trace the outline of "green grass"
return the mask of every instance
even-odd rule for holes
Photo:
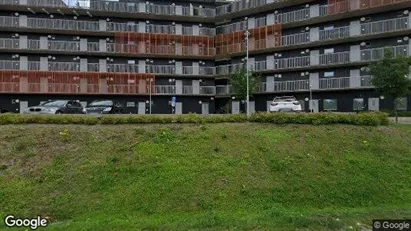
[[[263,230],[293,230],[297,229],[324,230],[337,229],[358,230],[362,227],[370,227],[372,219],[383,218],[403,218],[411,216],[411,125],[394,125],[386,127],[365,127],[346,125],[326,125],[322,126],[239,123],[235,124],[221,124],[125,125],[10,125],[0,126],[0,218],[12,213],[19,217],[43,215],[49,217],[53,222],[46,230]],[[0,220],[0,229],[6,227]]]

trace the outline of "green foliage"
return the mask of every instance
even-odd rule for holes
[[[380,60],[376,62],[369,65],[369,73],[373,76],[371,80],[372,84],[376,87],[380,89],[381,93],[385,96],[395,99],[402,97],[410,93],[411,82],[408,76],[410,71],[411,60],[409,57],[401,56],[394,56],[391,48],[386,48],[384,52],[384,57]]]
[[[304,125],[280,125],[266,123],[174,124],[109,125],[103,126],[55,125],[31,125],[29,130],[25,125],[1,125],[0,142],[0,216],[4,218],[8,214],[16,214],[20,217],[49,217],[53,222],[44,230],[263,230],[363,230],[370,226],[370,221],[376,217],[388,217],[395,220],[410,216],[411,176],[411,125],[368,127],[345,125],[308,126]],[[59,133],[67,128],[71,138],[70,143],[61,142]],[[29,148],[15,153],[16,143],[30,141]],[[329,118],[322,114],[318,122],[328,119],[329,123],[346,117]],[[307,121],[316,119],[315,115],[306,115]],[[36,154],[29,157],[28,150]],[[365,113],[358,117],[363,121]]]
[[[398,111],[398,114],[397,112],[398,117],[411,117],[411,111]],[[391,117],[395,116],[395,112],[392,110],[381,110],[386,113]]]
[[[247,95],[247,72],[245,68],[242,69],[242,70],[232,74],[230,77],[229,82],[230,83],[237,98],[240,99],[245,100]],[[261,81],[261,76],[255,72],[249,71],[249,94],[251,97],[254,93],[258,92]]]
[[[388,118],[386,113],[376,112],[372,112],[370,113],[351,114],[329,113],[299,113],[295,114],[287,113],[256,113],[250,116],[250,121],[253,122],[273,123],[278,124],[311,124],[315,125],[338,124],[350,124],[370,126],[388,125]]]
[[[165,116],[155,115],[149,115],[105,116],[99,118],[87,116],[52,116],[32,115],[8,114],[4,114],[0,116],[0,124],[83,124],[87,125],[100,124],[136,124],[153,123],[157,124],[180,123],[192,123],[196,124],[211,123],[242,123],[248,121],[246,115],[242,114],[212,115],[207,116],[196,114],[190,114],[174,116],[164,115]],[[299,113],[295,114],[285,113],[254,113],[249,120],[251,122],[256,122],[282,124],[312,124],[316,125],[331,124],[350,124],[371,126],[384,125],[388,125],[388,114],[380,112],[366,112],[368,113],[352,114],[328,113]],[[68,135],[61,134],[62,137],[68,137]]]

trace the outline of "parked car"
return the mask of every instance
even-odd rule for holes
[[[272,112],[298,112],[302,111],[302,108],[300,102],[293,96],[285,96],[281,97],[275,97],[273,101],[270,105],[270,107],[269,111]]]
[[[53,101],[48,101],[41,104],[37,106],[30,107],[24,110],[22,114],[82,114],[83,108],[79,101],[75,100],[51,100]]]
[[[90,114],[121,114],[123,110],[123,106],[117,101],[113,100],[96,100],[91,103],[86,107],[83,109],[83,113]]]

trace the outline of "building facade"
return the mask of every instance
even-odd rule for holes
[[[52,99],[77,99],[85,105],[96,99],[115,99],[124,104],[127,113],[148,114],[150,105],[153,114],[186,113],[240,113],[245,103],[236,99],[228,80],[229,75],[245,67],[248,40],[249,68],[260,74],[262,79],[258,92],[251,97],[250,111],[266,111],[274,96],[294,96],[301,102],[304,110],[349,112],[363,110],[374,110],[392,109],[393,102],[382,95],[371,85],[367,67],[369,63],[382,58],[387,47],[396,55],[411,56],[411,0],[301,0],[291,1],[257,0],[229,2],[201,1],[159,1],[141,2],[133,0],[0,0],[0,108],[12,112],[21,112],[27,107]],[[411,96],[402,98],[399,109],[411,111]]]

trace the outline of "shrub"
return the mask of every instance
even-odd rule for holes
[[[236,122],[236,123],[247,122],[285,124],[311,124],[315,125],[336,124],[350,124],[371,126],[386,125],[389,123],[387,113],[377,112],[369,112],[365,113],[353,114],[331,113],[254,113],[248,120],[245,114],[213,115],[209,115],[205,116],[196,114],[178,115],[119,115],[106,115],[99,117],[80,115],[75,116],[69,115],[31,115],[9,114],[0,114],[0,124],[77,124],[83,124],[87,125],[102,124],[128,124],[151,123],[163,124],[168,123],[195,123],[199,124],[206,123],[213,123]]]

